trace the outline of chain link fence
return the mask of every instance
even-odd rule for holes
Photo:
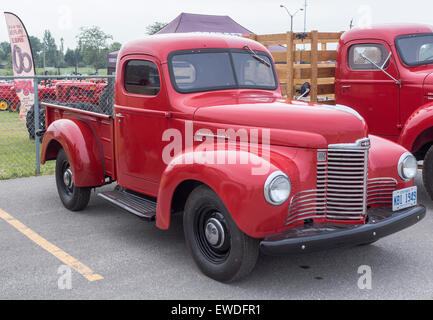
[[[103,114],[112,115],[114,103],[114,76],[37,76],[33,78],[13,77],[0,77],[0,180],[43,174],[54,174],[54,163],[49,163],[44,166],[40,165],[40,146],[45,128],[45,108],[43,103],[50,103]],[[20,89],[35,95],[35,102],[27,115],[26,119],[20,119],[19,115],[21,104],[17,94]],[[36,85],[24,87],[19,83],[34,79]]]

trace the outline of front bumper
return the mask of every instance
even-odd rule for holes
[[[264,254],[275,255],[309,252],[339,247],[344,247],[353,246],[370,243],[414,225],[425,217],[426,210],[424,206],[420,205],[414,207],[395,212],[389,207],[372,209],[368,211],[368,223],[363,225],[319,224],[294,228],[283,233],[265,238],[260,244],[261,250]]]

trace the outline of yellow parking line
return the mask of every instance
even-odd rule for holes
[[[101,275],[95,273],[88,267],[56,246],[51,243],[39,235],[6,212],[0,209],[0,218],[1,218],[12,226],[35,243],[50,253],[65,264],[75,270],[91,282],[104,279]]]

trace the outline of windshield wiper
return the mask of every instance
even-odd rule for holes
[[[271,64],[262,58],[257,55],[248,45],[245,45],[244,48],[248,50],[252,57],[261,63],[265,65],[270,68],[271,66]]]

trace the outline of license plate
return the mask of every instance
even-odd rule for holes
[[[409,188],[398,190],[393,192],[393,211],[397,211],[417,205],[417,186]]]

